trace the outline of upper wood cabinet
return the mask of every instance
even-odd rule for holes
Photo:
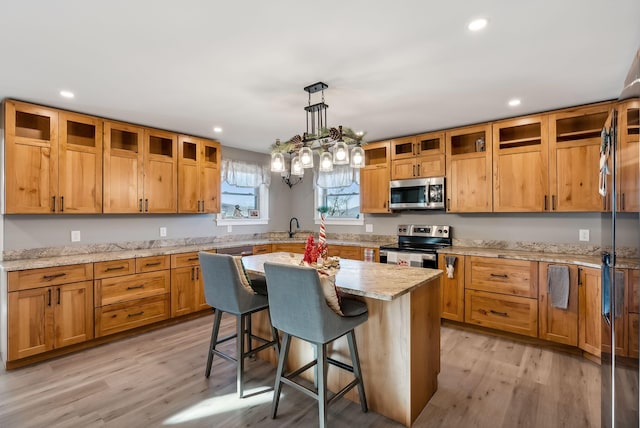
[[[498,212],[541,212],[546,210],[549,205],[548,184],[548,117],[544,115],[538,115],[497,122],[492,125],[493,133],[493,211]]]
[[[492,212],[492,132],[490,123],[482,125],[474,126],[450,130],[446,132],[446,164],[447,212]]]
[[[178,139],[178,213],[216,213],[220,211],[220,164],[221,154],[219,142],[181,135]]]
[[[618,119],[619,123],[619,158],[620,188],[618,194],[618,210],[628,212],[640,212],[640,99],[635,99],[620,103]]]
[[[151,213],[177,213],[177,134],[165,131],[147,128],[144,132],[144,192],[143,211]]]
[[[390,212],[389,206],[390,154],[390,141],[382,141],[368,144],[363,147],[365,154],[365,167],[360,170],[360,211],[363,213],[386,213]]]
[[[103,212],[108,213],[135,213],[142,212],[144,195],[143,188],[143,176],[144,128],[122,123],[105,121],[103,126],[104,142],[104,187]]]
[[[602,198],[598,192],[599,166],[599,156],[601,141],[601,132],[610,110],[612,103],[602,103],[594,106],[563,110],[549,115],[550,138],[549,143],[549,173],[551,204],[550,211],[602,211],[607,209],[607,201]]]
[[[5,104],[6,136],[5,152],[6,198],[5,212],[15,214],[60,213],[81,214],[102,212],[102,125],[100,119],[89,116],[65,112],[11,100],[7,100]]]
[[[418,178],[424,177],[445,176],[444,132],[436,132],[407,137],[391,140],[391,180]]]

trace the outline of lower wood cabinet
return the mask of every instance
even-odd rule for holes
[[[205,299],[203,278],[199,262],[198,252],[189,252],[187,253],[175,254],[171,256],[171,316],[175,317],[210,308]]]
[[[155,256],[134,259],[135,274],[121,274],[129,271],[130,259],[114,266],[110,262],[96,263],[96,268],[100,273],[101,278],[95,281],[95,336],[99,337],[164,320],[170,317],[170,295],[171,287],[170,260],[169,256]],[[118,269],[121,265],[127,268]]]
[[[272,252],[272,245],[270,244],[261,244],[259,245],[254,245],[252,249],[252,254],[255,255],[270,253]]]
[[[579,304],[578,287],[578,266],[574,265],[540,262],[539,267],[539,338],[573,346],[578,346],[578,308]],[[567,267],[569,274],[569,285],[568,304],[566,309],[558,308],[553,306],[551,300],[548,288],[548,267],[551,266],[563,266]]]
[[[638,294],[640,290],[640,269],[629,270],[627,291],[628,311],[627,325],[628,339],[628,356],[634,358],[639,358],[639,329],[638,325],[639,319],[639,296]]]
[[[579,268],[579,321],[578,344],[579,348],[589,353],[598,357],[601,355],[601,274],[600,269],[592,268]]]
[[[447,254],[438,254],[438,268],[445,271],[441,277],[442,302],[441,311],[441,317],[447,319],[463,322],[465,314],[464,302],[465,280],[465,256],[456,255],[456,261],[454,265],[453,278],[448,277],[446,271],[446,258]]]
[[[93,285],[91,264],[86,264],[10,272],[8,276],[8,351],[7,360],[12,361],[42,353],[51,350],[86,341],[94,337],[93,301]],[[61,283],[65,278],[86,279],[82,281],[68,283]],[[42,286],[47,283],[57,285]]]

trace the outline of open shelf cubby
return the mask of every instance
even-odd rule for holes
[[[439,151],[441,142],[439,138],[433,138],[431,139],[426,139],[420,140],[419,145],[420,143],[420,152],[430,151],[432,150]]]
[[[386,148],[382,147],[381,148],[366,150],[365,153],[365,164],[369,166],[378,165],[383,165],[387,163],[387,153]]]
[[[82,123],[69,120],[67,123],[67,143],[81,146],[92,147],[96,147],[96,127],[91,124]]]
[[[451,137],[451,155],[459,155],[486,151],[486,137],[485,132],[484,131],[467,134],[457,135]],[[481,139],[484,144],[476,144],[476,142]],[[477,150],[477,148],[484,148],[481,150]]]
[[[627,133],[630,135],[640,135],[640,109],[629,109],[627,112]]]
[[[600,137],[602,128],[608,116],[608,111],[560,119],[556,120],[556,141],[561,142],[566,142]]]
[[[217,163],[217,147],[205,146],[205,161],[209,163]]]
[[[185,141],[182,148],[183,152],[183,158],[191,160],[196,161],[197,157],[197,145],[194,143],[187,142]]]
[[[50,140],[50,125],[51,127],[50,117],[19,111],[16,111],[16,119],[15,136],[20,137],[43,140]]]
[[[124,150],[136,153],[138,153],[138,134],[135,133],[117,129],[111,129],[111,149],[115,149]]]
[[[173,145],[171,139],[154,136],[149,136],[149,150],[150,154],[165,156],[169,157],[173,157]]]

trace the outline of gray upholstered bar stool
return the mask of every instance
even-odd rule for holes
[[[269,263],[264,264],[269,292],[268,296],[273,326],[282,332],[283,336],[276,377],[272,411],[272,418],[276,417],[282,384],[284,383],[316,399],[319,407],[319,427],[327,427],[327,406],[354,387],[358,387],[362,411],[368,410],[356,344],[354,328],[367,320],[368,315],[365,303],[352,299],[344,299],[342,307],[345,316],[338,315],[327,305],[317,271],[312,268]],[[310,342],[315,348],[317,359],[285,375],[284,369],[291,343],[291,336]],[[328,363],[352,372],[356,378],[328,400],[327,381],[327,373]],[[327,344],[345,335],[346,334],[352,361],[351,366],[327,357]],[[317,366],[316,388],[311,388],[291,380],[313,366]]]
[[[237,364],[237,393],[241,399],[244,395],[243,376],[245,359],[273,345],[277,354],[279,350],[278,333],[271,325],[272,339],[268,340],[252,334],[250,328],[251,314],[268,309],[268,300],[266,296],[252,293],[248,291],[242,286],[239,272],[232,255],[215,254],[204,252],[199,252],[199,260],[203,275],[205,296],[207,303],[215,309],[215,318],[209,347],[207,364],[205,374],[208,379],[210,375],[214,354]],[[235,315],[237,324],[236,333],[219,340],[218,335],[223,311]],[[236,359],[218,350],[216,346],[236,337]],[[252,349],[251,339],[261,341],[262,345]],[[245,339],[248,344],[248,349],[245,349]]]

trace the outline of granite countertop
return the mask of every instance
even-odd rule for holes
[[[393,300],[443,275],[441,270],[410,267],[358,261],[346,259],[340,259],[340,268],[336,276],[336,285],[344,293],[387,301]],[[243,264],[248,272],[264,273],[264,262],[299,265],[303,255],[291,253],[280,252],[243,257]]]
[[[112,251],[66,255],[23,259],[0,262],[0,269],[7,271],[12,271],[41,268],[116,260],[132,258],[176,254],[195,251],[205,251],[215,249],[278,243],[306,243],[306,238],[297,237],[289,239],[265,239],[198,244],[134,249],[127,249]],[[379,242],[359,241],[327,240],[329,245],[345,245],[362,247],[377,248],[385,244]]]
[[[440,253],[458,255],[473,256],[492,257],[510,259],[557,263],[577,264],[586,267],[601,268],[601,260],[599,256],[589,255],[579,255],[533,251],[513,250],[489,248],[469,247],[463,247],[453,246],[437,251]],[[623,268],[638,269],[639,265],[637,260],[630,258],[618,258],[616,267]]]

